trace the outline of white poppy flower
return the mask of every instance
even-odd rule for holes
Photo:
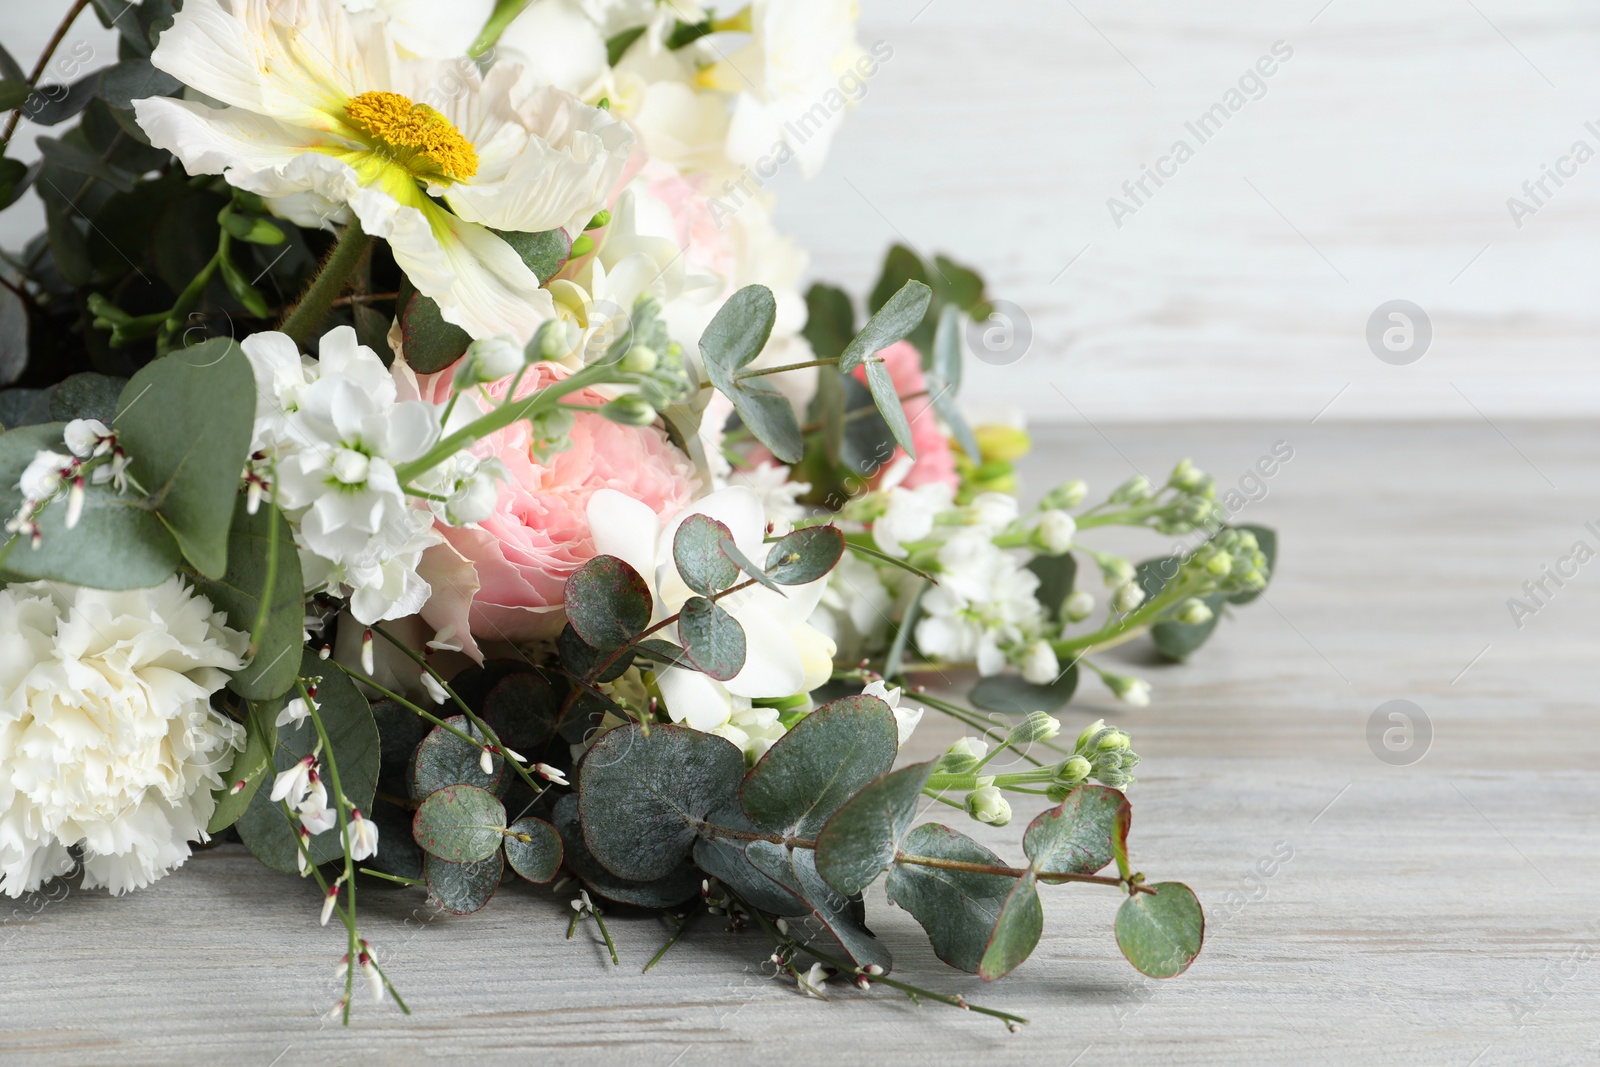
[[[350,12],[378,11],[385,16],[389,33],[401,50],[410,55],[445,59],[464,56],[487,22],[495,6],[494,0],[450,0],[449,4],[434,0],[343,0],[343,6]]]
[[[746,635],[746,660],[740,671],[725,684],[696,671],[670,667],[657,672],[657,683],[672,719],[703,731],[713,732],[733,720],[737,700],[785,697],[811,691],[826,681],[832,671],[833,642],[807,622],[826,588],[826,578],[805,585],[785,587],[785,596],[757,585],[718,601],[742,626]],[[592,496],[586,509],[597,553],[621,557],[647,581],[653,598],[653,622],[675,614],[693,594],[678,573],[672,554],[673,540],[681,523],[691,514],[704,514],[726,525],[739,551],[760,565],[772,547],[764,542],[765,518],[760,498],[744,487],[728,487],[703,498],[662,526],[650,507],[615,490],[602,489]],[[671,640],[675,635],[671,628],[660,635]]]
[[[524,343],[554,313],[548,293],[512,247],[492,231],[580,230],[613,189],[625,165],[633,135],[621,121],[556,89],[536,87],[519,67],[500,63],[482,78],[470,62],[401,58],[380,17],[346,12],[336,0],[189,0],[152,55],[153,65],[225,106],[215,109],[197,101],[156,98],[135,101],[136,118],[155,146],[174,152],[191,174],[222,174],[230,184],[265,197],[274,212],[304,227],[358,220],[365,232],[387,240],[398,264],[418,290],[438,301],[443,317],[476,337],[511,335]]]

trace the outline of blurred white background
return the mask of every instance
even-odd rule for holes
[[[1600,7],[1591,0],[1246,0],[1200,5],[1180,0],[865,0],[860,38],[895,49],[836,141],[827,168],[811,183],[790,172],[778,177],[779,220],[812,253],[812,274],[864,294],[889,243],[902,240],[930,257],[936,250],[981,270],[994,294],[1024,309],[1034,337],[1025,357],[1007,366],[972,365],[967,398],[1021,406],[1035,422],[1209,418],[1534,417],[1600,413],[1600,258],[1600,157],[1531,200],[1522,189],[1584,142],[1600,153],[1600,80]],[[1387,365],[1367,347],[1367,320],[1379,305],[1399,297],[1421,305],[1432,322],[1432,344],[1418,363]],[[1187,129],[1279,43],[1293,52],[1205,144]],[[5,0],[0,35],[26,67],[65,4]],[[1182,139],[1195,153],[1139,206],[1122,189]],[[40,225],[39,213],[14,210],[0,218],[0,242],[14,247]],[[110,50],[111,38],[87,15],[70,38]],[[1518,226],[1506,204],[1514,195],[1538,209]],[[1115,195],[1138,209],[1116,225],[1106,202]]]

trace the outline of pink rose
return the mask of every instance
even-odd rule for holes
[[[423,613],[425,621],[480,662],[483,657],[475,640],[518,642],[556,636],[565,622],[562,606],[565,579],[596,554],[586,515],[589,498],[600,489],[613,489],[645,504],[664,521],[687,507],[700,485],[694,466],[656,426],[622,427],[596,413],[577,413],[571,432],[571,446],[541,463],[530,452],[531,435],[527,422],[519,422],[476,443],[476,455],[501,459],[509,473],[492,515],[474,527],[437,527],[448,543],[429,550],[424,569],[435,591]],[[401,394],[444,404],[451,394],[452,370],[418,377],[398,358],[394,364]],[[519,399],[570,373],[557,363],[542,363],[531,366],[516,394]],[[608,398],[586,390],[567,398],[573,403],[601,405]],[[486,387],[492,397],[504,397],[509,379]],[[466,393],[457,405],[483,404]]]
[[[959,478],[950,441],[941,428],[934,413],[929,411],[933,399],[925,394],[902,401],[917,458],[897,484],[909,488],[935,483],[947,484],[953,490],[959,488]],[[900,396],[905,397],[925,393],[926,388],[919,351],[909,341],[899,341],[879,352]],[[879,481],[890,472],[897,472],[909,458],[903,450],[897,448],[893,459],[879,468]],[[854,373],[858,381],[866,385],[865,367],[859,367]]]

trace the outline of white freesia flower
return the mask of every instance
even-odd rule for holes
[[[903,748],[925,713],[925,708],[900,708],[902,689],[897,687],[890,689],[883,680],[876,680],[866,685],[862,691],[863,695],[875,696],[884,701],[890,708],[894,715],[898,731],[898,745]]]
[[[786,587],[783,595],[757,585],[718,601],[742,626],[746,635],[746,660],[741,670],[725,684],[696,671],[667,667],[657,673],[657,683],[671,718],[701,731],[714,732],[731,723],[746,731],[771,729],[771,725],[743,716],[735,723],[735,711],[771,711],[741,707],[737,701],[785,697],[811,691],[825,682],[831,673],[834,643],[807,622],[824,591],[827,578],[806,585]],[[705,514],[726,526],[740,551],[760,565],[772,547],[764,542],[765,520],[760,498],[743,487],[729,487],[708,495],[662,526],[649,506],[611,489],[597,491],[588,503],[587,513],[597,553],[617,556],[634,568],[649,585],[653,602],[653,622],[676,613],[693,594],[678,573],[672,554],[673,540],[681,523],[691,514]],[[660,636],[670,639],[677,635],[671,628]]]
[[[879,569],[853,552],[846,551],[830,575],[828,587],[811,619],[811,624],[835,642],[837,658],[845,662],[855,662],[885,644],[895,599],[883,582]]]
[[[149,885],[190,856],[190,842],[208,840],[205,828],[215,808],[213,796],[243,739],[243,728],[210,709],[208,698],[227,681],[226,671],[240,668],[249,636],[229,628],[222,615],[175,576],[154,588],[117,592],[84,589],[56,582],[14,584],[0,591],[0,891],[16,897],[71,869],[73,848],[81,852],[85,887],[106,887],[114,894]]]
[[[438,439],[440,428],[436,407],[423,401],[398,401],[394,380],[374,351],[359,344],[352,328],[340,326],[321,338],[319,360],[305,359],[288,336],[270,331],[251,335],[242,346],[255,374],[258,393],[253,448],[269,454],[278,480],[278,500],[294,530],[307,592],[325,590],[351,596],[351,612],[364,624],[418,612],[431,590],[417,572],[423,551],[442,539],[434,532],[431,513],[412,508],[394,473],[395,466],[422,455]]]
[[[499,63],[481,78],[472,63],[400,58],[381,17],[346,12],[336,0],[188,0],[152,55],[153,65],[225,106],[215,109],[197,101],[154,98],[135,101],[136,118],[155,146],[174,152],[190,174],[222,174],[230,184],[265,197],[276,214],[310,228],[357,220],[366,233],[386,239],[400,268],[419,290],[438,302],[443,316],[477,338],[506,334],[525,342],[554,313],[548,293],[512,247],[492,231],[579,230],[603,203],[621,175],[633,136],[621,121],[554,88],[537,88],[519,67]]]

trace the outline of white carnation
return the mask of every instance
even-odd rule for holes
[[[240,668],[249,636],[229,628],[222,615],[175,576],[155,588],[117,592],[86,589],[53,582],[18,584],[0,590],[0,890],[15,897],[72,868],[71,848],[81,851],[85,888],[105,887],[115,894],[149,885],[190,856],[189,842],[207,840],[205,828],[215,808],[213,793],[243,740],[243,728],[211,710],[207,699],[227,681],[225,671]]]

